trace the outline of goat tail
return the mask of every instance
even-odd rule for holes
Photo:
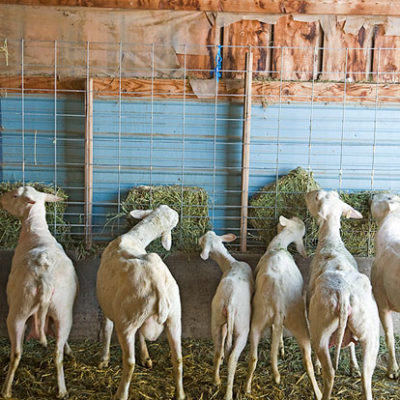
[[[157,307],[158,308],[157,313],[157,322],[161,325],[163,325],[166,321],[168,317],[170,309],[170,303],[167,296],[166,295],[167,291],[164,284],[160,282],[157,282],[156,288],[158,300]]]
[[[225,345],[225,354],[228,356],[230,353],[232,347],[233,337],[234,320],[234,316],[235,312],[228,305],[227,310],[227,335]]]
[[[43,280],[40,280],[37,287],[38,299],[39,304],[37,313],[34,317],[35,325],[34,329],[38,334],[40,343],[46,347],[47,345],[47,340],[45,330],[47,313],[49,308],[51,299],[53,294],[53,287]]]
[[[336,351],[335,360],[335,369],[338,370],[339,358],[340,352],[345,332],[348,318],[349,314],[350,302],[350,294],[346,291],[340,291],[338,296],[339,306],[339,323],[337,331]]]

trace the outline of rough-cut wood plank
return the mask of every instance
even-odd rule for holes
[[[216,45],[219,45],[220,28],[214,23],[210,23],[208,30],[203,24],[203,29],[198,29],[196,37],[197,46],[192,45],[186,48],[186,56],[184,48],[182,53],[177,52],[178,60],[182,68],[186,68],[185,76],[188,78],[197,78],[204,79],[211,78],[212,76],[215,65],[215,59],[217,51]],[[197,53],[206,53],[204,54],[196,54]],[[190,54],[191,52],[195,54]]]
[[[373,57],[373,80],[380,82],[400,82],[400,36],[385,36],[385,31],[383,26],[380,26],[375,37],[375,49]]]
[[[92,245],[92,222],[93,200],[93,108],[94,104],[93,87],[93,79],[89,78],[86,85],[85,102],[85,116],[86,120],[85,133],[85,183],[84,190],[85,194],[84,209],[85,235],[85,245],[87,249],[90,249]]]
[[[332,24],[324,33],[324,48],[321,80],[342,81],[346,78],[351,81],[364,81],[369,79],[370,75],[370,71],[372,50],[371,51],[372,43],[373,26],[367,24],[361,27],[357,34],[345,33],[344,29],[345,21],[343,20]]]
[[[48,94],[52,94],[54,91],[54,77],[41,77],[24,77],[24,90],[27,94],[31,93]],[[66,78],[57,80],[57,93],[63,92],[72,94],[75,93],[84,94],[86,79]],[[21,76],[3,77],[0,77],[0,87],[3,92],[12,93],[21,93],[22,81]]]
[[[249,186],[250,147],[251,118],[252,102],[252,76],[253,54],[251,50],[246,53],[246,61],[245,65],[246,71],[245,75],[244,100],[243,114],[244,118],[243,122],[242,139],[242,163],[241,186],[241,211],[240,234],[240,252],[247,252],[248,218],[248,208]]]
[[[249,46],[264,46],[252,48],[253,56],[253,65],[254,77],[262,76],[266,77],[269,76],[270,60],[270,49],[265,48],[270,45],[271,35],[271,25],[255,20],[242,20],[225,27],[224,32],[223,70],[230,70],[229,72],[225,72],[224,76],[228,78],[243,78],[245,73],[245,62],[246,54],[249,50]],[[231,46],[247,46],[245,47],[229,47]]]
[[[321,38],[320,22],[302,22],[293,20],[293,16],[282,16],[274,26],[274,48],[272,54],[272,77],[285,80],[310,80],[317,77],[319,62],[319,49]]]
[[[42,5],[51,6],[70,6],[133,9],[168,10],[186,10],[190,11],[199,10],[203,11],[255,13],[259,12],[272,14],[283,13],[313,14],[350,15],[387,15],[400,16],[400,8],[396,1],[384,0],[323,0],[245,0],[238,1],[226,0],[125,0],[0,0],[0,4]]]
[[[313,82],[298,82],[290,81],[286,82],[272,81],[253,81],[252,90],[252,101],[259,103],[295,102],[341,102],[346,101],[367,104],[376,102],[376,90],[378,90],[378,102],[385,102],[400,103],[400,85],[384,83],[380,84],[370,83]],[[124,78],[121,83],[121,97],[151,98],[152,94],[156,98],[183,99],[184,92],[187,99],[197,99],[188,80],[172,79],[142,79]],[[233,83],[221,80],[218,87],[219,100],[243,101],[244,85],[243,80],[237,80]],[[105,78],[93,78],[93,84],[94,96],[98,98],[119,96],[119,79]],[[25,93],[47,93],[51,95],[54,88],[54,80],[50,77],[31,77],[25,79]],[[85,80],[60,79],[57,83],[58,93],[85,93]],[[21,93],[21,77],[0,77],[0,91],[8,93]]]

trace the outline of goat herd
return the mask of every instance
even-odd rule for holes
[[[228,360],[228,373],[225,400],[232,400],[234,376],[238,359],[250,335],[250,353],[246,392],[250,393],[253,374],[257,363],[257,349],[263,330],[272,327],[271,354],[272,371],[276,384],[280,382],[277,360],[283,327],[289,329],[298,342],[315,397],[326,400],[330,398],[341,347],[349,347],[353,369],[360,374],[355,354],[355,343],[361,343],[363,360],[361,375],[365,400],[372,400],[371,382],[379,347],[379,316],[384,327],[389,354],[388,376],[395,379],[398,373],[395,352],[391,311],[400,311],[400,197],[387,194],[374,195],[371,205],[372,214],[380,225],[374,241],[376,256],[371,275],[372,287],[369,279],[358,271],[356,262],[340,238],[340,217],[362,218],[361,214],[340,199],[337,193],[318,190],[306,194],[307,208],[319,223],[318,245],[311,263],[311,274],[308,288],[303,289],[303,278],[287,248],[293,242],[300,253],[305,256],[303,241],[305,230],[304,223],[298,218],[279,217],[278,234],[270,243],[255,269],[255,281],[249,264],[237,261],[222,244],[236,239],[233,233],[219,236],[210,230],[199,239],[202,259],[213,258],[224,272],[212,302],[212,333],[214,344],[214,383],[220,385],[219,369],[225,353]],[[146,254],[146,247],[159,236],[166,250],[171,247],[171,230],[178,224],[178,214],[164,204],[154,210],[136,210],[131,212],[132,217],[143,220],[128,232],[112,241],[103,252],[97,278],[97,297],[106,318],[100,367],[107,367],[110,355],[109,348],[114,325],[122,349],[123,363],[122,377],[114,399],[127,399],[135,361],[135,337],[137,332],[140,343],[141,364],[152,366],[145,340],[156,340],[165,327],[170,344],[177,399],[185,399],[182,378],[181,326],[181,305],[178,285],[161,258],[156,253]],[[27,336],[36,338],[46,346],[46,335],[52,332],[56,339],[55,358],[59,398],[67,396],[63,367],[63,354],[71,351],[67,342],[73,319],[72,310],[78,287],[77,277],[72,262],[48,230],[45,215],[45,202],[61,201],[56,195],[41,193],[28,185],[4,194],[0,199],[1,206],[22,221],[20,237],[13,259],[7,286],[9,309],[7,325],[11,343],[10,362],[2,393],[5,398],[10,398],[13,379],[21,357],[26,324],[29,320],[31,329]],[[311,344],[316,356],[316,369],[322,369],[323,394],[318,387],[311,358]],[[331,360],[329,348],[336,344],[334,365]]]

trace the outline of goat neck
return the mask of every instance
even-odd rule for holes
[[[341,227],[340,221],[341,213],[330,213],[326,219],[321,219],[319,222],[318,240],[318,244],[317,249],[323,247],[328,243],[330,244],[338,242],[342,242],[340,234],[340,225]]]
[[[162,218],[145,218],[137,224],[126,233],[120,237],[121,244],[133,245],[139,249],[141,253],[146,253],[145,248],[152,242],[156,239],[160,237],[165,230],[168,230],[164,226]]]
[[[287,247],[295,240],[294,235],[292,235],[293,231],[292,233],[289,229],[284,229],[272,239],[267,248],[267,252],[269,251],[276,250],[280,250],[282,249],[287,250]]]
[[[236,259],[232,256],[221,242],[216,245],[215,244],[213,248],[210,252],[210,256],[219,266],[221,270],[224,274],[230,270],[233,262],[236,262]]]
[[[46,219],[46,211],[43,203],[37,203],[29,207],[24,215],[21,219],[22,226],[18,244],[29,244],[33,242],[36,242],[51,238],[51,239],[55,240],[50,233],[48,227]]]

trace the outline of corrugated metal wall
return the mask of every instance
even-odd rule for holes
[[[211,103],[195,101],[122,101],[114,100],[95,100],[94,107],[94,199],[93,219],[95,238],[109,238],[109,228],[103,229],[107,215],[118,212],[118,202],[132,186],[173,184],[204,187],[210,195],[210,211],[213,227],[220,232],[239,229],[242,119],[242,106],[234,103]],[[299,166],[313,171],[315,179],[326,189],[350,190],[400,190],[400,167],[398,133],[400,129],[400,118],[398,106],[379,108],[356,105],[295,103],[265,106],[252,105],[250,195],[280,176]],[[2,126],[1,149],[3,180],[54,183],[63,187],[69,196],[68,218],[74,226],[73,232],[83,233],[84,163],[84,131],[85,125],[84,102],[81,97],[56,98],[26,95],[22,97],[1,97],[1,120]]]

